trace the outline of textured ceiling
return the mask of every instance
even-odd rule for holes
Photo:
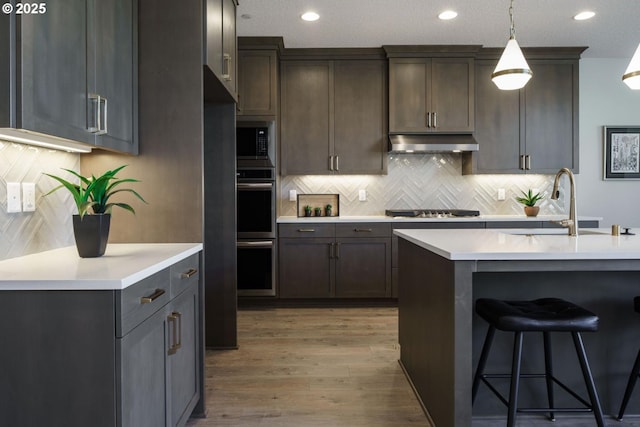
[[[488,47],[504,47],[509,35],[508,0],[239,0],[238,15],[238,36],[283,36],[285,47],[291,48],[324,47],[377,47],[388,44],[478,44]],[[514,7],[516,37],[521,46],[588,46],[582,57],[607,58],[630,58],[640,42],[640,0],[515,0]],[[300,14],[312,9],[321,15],[320,21],[310,23],[300,20]],[[597,15],[589,21],[576,21],[571,18],[582,10],[593,10]],[[450,21],[441,21],[436,16],[446,8],[458,11],[458,17]]]

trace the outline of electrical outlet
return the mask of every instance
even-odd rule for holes
[[[297,191],[295,190],[289,190],[289,201],[296,201],[297,197]]]
[[[497,200],[502,201],[504,201],[506,198],[505,189],[503,188],[499,188],[498,191],[497,196]]]
[[[24,212],[31,212],[35,211],[36,207],[35,200],[35,183],[22,183],[22,195],[23,203],[22,208]]]
[[[22,211],[21,200],[20,183],[12,182],[7,182],[7,213],[16,213]]]
[[[367,199],[367,194],[365,189],[360,189],[359,192],[359,201],[366,201]]]

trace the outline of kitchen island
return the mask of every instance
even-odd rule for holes
[[[614,414],[619,407],[628,375],[640,343],[640,317],[633,311],[633,296],[640,294],[640,236],[613,236],[605,229],[581,230],[582,235],[569,237],[566,230],[481,230],[398,230],[393,231],[399,238],[399,338],[401,349],[400,361],[426,412],[438,427],[471,427],[473,417],[506,417],[506,408],[482,385],[472,411],[471,396],[472,378],[487,327],[474,313],[474,302],[477,298],[528,299],[543,297],[560,297],[579,304],[601,316],[599,332],[584,334],[586,349],[605,414]],[[566,383],[582,393],[584,387],[570,339],[554,333],[554,369]],[[487,367],[487,372],[509,373],[513,334],[498,332]],[[542,371],[541,338],[525,336],[523,370]],[[521,387],[521,403],[525,406],[543,406],[545,397],[543,383]],[[640,399],[632,399],[626,414],[640,414]],[[558,390],[557,406],[576,405]],[[558,418],[577,416],[559,413]]]
[[[0,261],[0,339],[3,345],[0,360],[3,371],[0,387],[0,426],[133,427],[156,427],[183,426],[192,413],[204,414],[203,385],[204,353],[202,331],[202,243],[184,244],[109,244],[103,257],[81,259],[73,246]]]

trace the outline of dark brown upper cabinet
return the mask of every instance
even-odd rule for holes
[[[379,59],[360,59],[302,60],[299,55],[293,60],[282,60],[281,65],[281,153],[280,162],[282,175],[315,174],[386,174],[387,130],[386,63],[377,49]]]
[[[205,100],[219,100],[229,95],[233,101],[237,101],[237,60],[236,15],[237,0],[204,0],[204,11],[203,15],[205,32],[205,44],[203,54],[203,61],[205,66],[204,81]],[[227,92],[221,94],[221,89]]]
[[[12,16],[5,14],[0,15],[0,32],[7,36],[0,47],[0,127],[20,129],[84,143],[88,148],[96,147],[136,154],[138,149],[137,108],[137,23],[138,2],[126,0],[61,0],[40,13]]]
[[[474,135],[480,146],[479,152],[463,154],[463,173],[499,173],[512,174],[535,173],[554,173],[565,166],[578,173],[578,92],[579,58],[584,48],[524,49],[534,76],[523,89],[515,91],[501,91],[495,86],[490,77],[499,55],[494,49],[486,49],[479,56],[496,56],[490,59],[477,59],[476,64],[476,130]]]
[[[278,89],[279,53],[283,47],[282,37],[239,37],[238,42],[238,95],[237,112],[238,116],[265,116],[276,117],[278,113]]]
[[[472,133],[475,127],[474,116],[474,56],[479,47],[475,46],[385,46],[389,60],[389,133]]]

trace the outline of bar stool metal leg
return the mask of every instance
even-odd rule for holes
[[[553,409],[554,407],[553,377],[552,359],[550,336],[549,332],[543,332],[544,357],[545,359],[545,377],[547,389],[549,409]],[[551,421],[555,421],[554,411],[549,411],[549,418]]]
[[[584,346],[580,332],[571,332],[578,357],[591,403],[593,411],[598,427],[605,427],[601,405],[595,389],[595,385],[590,368],[588,363]]]
[[[507,427],[515,427],[515,422],[517,409],[519,385],[521,366],[521,359],[523,343],[523,333],[519,331],[515,333],[512,366],[510,392],[508,412]]]
[[[625,410],[630,398],[633,391],[639,375],[640,375],[640,352],[639,350],[630,375],[628,381],[625,391],[623,399],[619,412],[617,419],[622,420]]]
[[[474,377],[472,388],[472,405],[475,400],[476,396],[482,376],[484,373],[484,371],[493,340],[495,334],[496,328],[492,326],[489,326],[482,350],[475,376]]]

